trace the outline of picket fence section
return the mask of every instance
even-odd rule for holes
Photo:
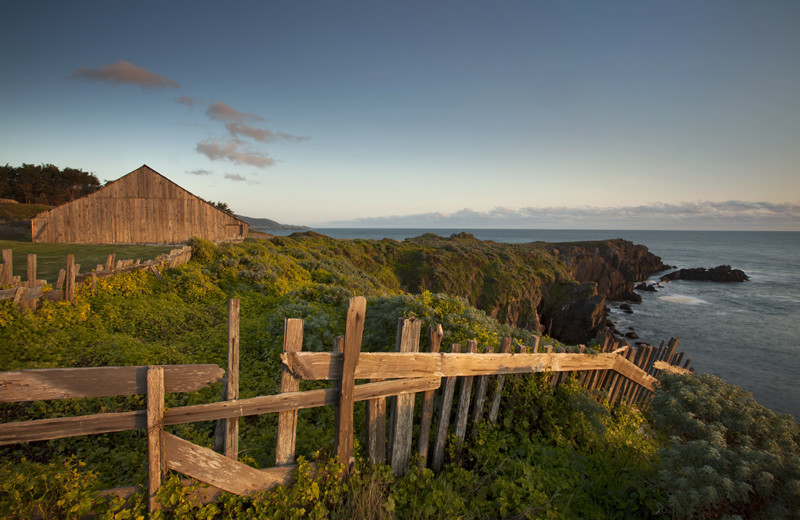
[[[44,291],[47,280],[37,279],[37,254],[27,254],[27,278],[24,282],[20,276],[13,276],[13,253],[11,249],[2,249],[2,263],[0,263],[0,288],[9,287],[0,291],[0,301],[10,299],[24,308],[35,308],[37,301],[41,298],[57,301],[61,300],[74,301],[76,287],[87,280],[91,280],[91,290],[93,294],[97,292],[97,280],[118,274],[144,269],[150,270],[157,278],[161,279],[160,271],[165,267],[176,267],[188,262],[191,258],[191,246],[184,246],[161,255],[152,260],[141,262],[140,260],[124,259],[117,260],[114,252],[108,255],[105,264],[99,264],[91,272],[79,274],[81,265],[75,263],[73,254],[67,255],[66,266],[60,270],[57,280],[50,291]]]
[[[418,416],[417,453],[421,464],[438,471],[443,465],[448,436],[453,433],[458,444],[466,440],[470,428],[485,420],[497,422],[506,376],[551,372],[553,388],[572,374],[584,386],[613,403],[620,401],[638,405],[649,400],[661,370],[687,372],[691,360],[678,367],[683,358],[675,338],[657,348],[649,346],[636,348],[607,339],[600,354],[552,352],[552,346],[540,346],[536,336],[528,346],[514,345],[511,338],[502,339],[498,353],[491,348],[481,349],[476,341],[451,345],[448,353],[440,352],[443,333],[441,325],[431,326],[428,332],[429,352],[419,352],[421,321],[415,318],[399,319],[395,353],[360,352],[367,303],[362,296],[350,299],[344,336],[336,339],[331,352],[302,352],[303,320],[287,319],[285,323],[280,394],[238,400],[239,300],[229,303],[228,374],[216,365],[197,365],[44,369],[0,373],[0,402],[147,394],[147,410],[142,410],[0,424],[0,445],[136,429],[147,429],[150,510],[161,508],[155,496],[168,468],[209,485],[196,496],[200,502],[212,501],[223,491],[244,495],[291,483],[294,469],[298,409],[335,406],[335,452],[348,469],[352,463],[355,401],[366,401],[365,443],[370,463],[389,463],[398,476],[409,471],[413,448],[414,419]],[[278,412],[276,467],[258,470],[238,462],[238,417]],[[213,450],[192,444],[164,431],[164,426],[218,419]],[[164,409],[164,393],[195,391],[215,382],[224,382],[221,402]],[[331,388],[300,392],[300,380],[331,380]],[[133,487],[110,491],[126,497],[137,490]],[[422,394],[420,413],[415,413],[415,394]],[[394,398],[388,408],[386,398]],[[456,397],[457,380],[461,383]]]

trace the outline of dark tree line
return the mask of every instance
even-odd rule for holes
[[[56,206],[87,195],[99,189],[102,185],[95,175],[80,169],[68,168],[60,169],[52,164],[36,165],[23,163],[22,166],[16,167],[8,165],[0,166],[0,198],[12,199],[22,203],[37,204],[44,204]]]

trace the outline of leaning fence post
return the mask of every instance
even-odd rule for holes
[[[403,476],[408,472],[412,445],[413,421],[415,393],[407,393],[399,395],[394,398],[390,422],[391,426],[389,443],[390,449],[390,464],[396,476]],[[399,319],[396,342],[396,352],[419,352],[419,346],[421,322],[415,318]]]
[[[443,387],[440,415],[434,447],[432,466],[433,471],[438,472],[441,468],[443,464],[445,446],[449,429],[450,419],[456,380],[456,376],[446,377]],[[459,353],[461,349],[461,344],[452,344],[450,353]]]
[[[341,384],[338,440],[336,451],[340,461],[349,469],[353,448],[353,441],[354,427],[353,423],[355,370],[359,357],[364,325],[366,308],[366,301],[364,297],[359,296],[350,299],[346,320]]]
[[[230,299],[229,304],[228,329],[228,358],[226,383],[223,389],[222,401],[238,399],[239,395],[239,342],[240,304],[239,299]],[[233,418],[222,419],[217,422],[214,440],[214,448],[219,452],[223,452],[225,456],[234,460],[238,460],[238,446],[239,420],[237,416]]]
[[[156,495],[166,472],[166,461],[163,451],[163,444],[162,440],[163,432],[164,400],[164,369],[160,366],[149,366],[147,372],[147,434],[148,456],[148,494],[149,498],[148,505],[149,511],[152,513],[160,508]]]
[[[463,376],[456,418],[455,435],[459,443],[463,443],[466,437],[466,433],[468,420],[468,414],[471,397],[474,376]],[[477,352],[477,340],[468,340],[467,345],[467,352],[473,354]]]
[[[488,385],[488,375],[477,376],[476,394],[473,411],[473,424],[478,425],[483,417],[483,411]],[[487,346],[480,350],[484,353],[488,351],[492,352],[491,348]]]
[[[298,409],[279,412],[278,417],[278,422],[275,463],[279,466],[294,463],[296,433],[297,427]],[[284,327],[284,337],[283,352],[298,352],[302,350],[303,330],[303,319],[286,319]],[[299,380],[289,370],[285,364],[282,369],[281,393],[299,391]]]
[[[429,448],[431,427],[433,412],[434,398],[435,390],[428,390],[423,395],[423,399],[419,432],[418,437],[418,452],[420,459],[420,466],[425,468],[427,461],[427,457]],[[428,332],[430,353],[438,353],[440,350],[441,342],[443,338],[443,329],[441,324],[430,325]]]
[[[496,423],[497,418],[499,411],[502,394],[504,385],[505,375],[498,375],[496,381],[496,388],[490,411],[489,420],[492,424]],[[501,347],[501,353],[507,354],[511,352],[511,347],[512,341],[511,337],[506,337],[502,340]],[[538,347],[537,343],[536,347]]]

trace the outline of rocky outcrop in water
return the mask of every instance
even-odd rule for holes
[[[666,274],[659,279],[666,282],[677,280],[705,281],[724,282],[743,282],[749,280],[749,277],[742,271],[738,269],[733,269],[728,265],[721,265],[710,269],[702,268],[682,269]]]

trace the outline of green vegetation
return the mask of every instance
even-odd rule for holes
[[[300,411],[297,444],[301,462],[296,485],[246,499],[225,494],[219,503],[195,507],[174,474],[158,495],[168,507],[167,518],[736,518],[798,518],[800,494],[800,434],[797,423],[763,409],[739,389],[709,377],[665,377],[648,411],[621,406],[609,407],[571,381],[552,391],[548,375],[508,376],[498,425],[478,427],[463,446],[451,444],[445,468],[437,476],[422,468],[397,479],[386,466],[369,467],[363,460],[363,439],[356,439],[357,471],[347,482],[340,478],[341,466],[329,455],[333,446],[333,415],[330,407]],[[445,345],[473,338],[495,349],[506,334],[527,343],[531,332],[505,325],[473,306],[467,295],[450,296],[437,289],[445,280],[465,290],[477,278],[497,296],[514,293],[503,285],[517,282],[510,267],[505,274],[503,261],[542,279],[570,282],[562,265],[546,253],[514,256],[464,237],[451,241],[431,236],[409,241],[337,241],[309,233],[219,246],[196,239],[192,263],[166,271],[162,282],[144,271],[102,280],[97,296],[80,286],[75,304],[47,302],[36,312],[18,311],[9,301],[0,304],[0,370],[76,366],[212,363],[225,367],[228,298],[241,299],[241,397],[277,393],[284,318],[304,318],[304,350],[330,350],[334,337],[343,334],[347,300],[357,293],[368,298],[363,350],[393,350],[397,318],[416,315],[425,323],[443,323]],[[91,509],[101,518],[138,518],[146,513],[146,500],[140,492],[130,501],[97,498],[95,490],[146,482],[145,435],[141,430],[1,447],[0,454],[0,516],[28,517],[37,509],[47,518],[75,517]],[[0,405],[4,422],[145,408],[143,396]],[[241,419],[240,459],[258,468],[274,465],[276,416],[266,415]],[[169,431],[199,445],[211,446],[213,422],[167,427]],[[217,385],[196,393],[168,395],[166,407],[217,401],[222,389]],[[486,284],[487,274],[471,274],[462,257],[470,254],[496,278]],[[356,431],[363,431],[364,404],[356,406]],[[320,382],[302,382],[301,390],[326,386]],[[430,260],[424,269],[417,259],[425,255]],[[413,280],[415,294],[407,292]]]
[[[81,264],[81,272],[88,272],[92,270],[99,264],[105,264],[108,254],[114,253],[117,259],[139,259],[143,261],[153,259],[161,254],[167,253],[174,247],[166,246],[121,245],[93,244],[58,244],[40,243],[6,240],[0,240],[0,249],[11,249],[13,253],[13,274],[21,276],[24,281],[27,276],[27,254],[37,254],[37,278],[46,280],[52,284],[56,282],[59,270],[65,268],[67,255],[74,254],[76,264]]]

